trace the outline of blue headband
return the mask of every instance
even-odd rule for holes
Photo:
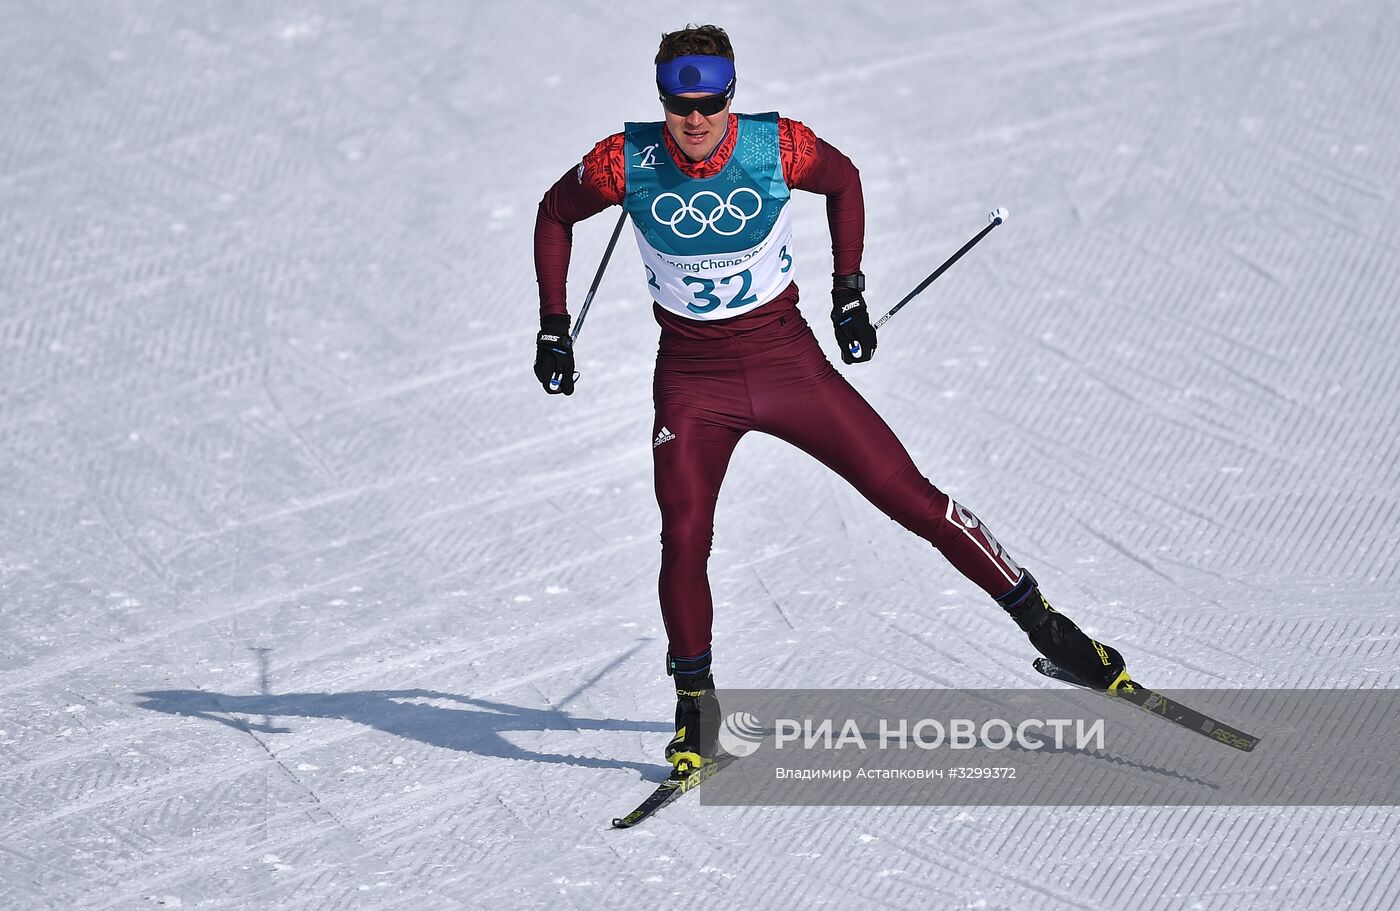
[[[688,55],[657,65],[657,81],[659,89],[666,94],[677,95],[687,93],[699,93],[712,94],[727,93],[732,95],[735,82],[734,62],[724,57],[703,55]]]

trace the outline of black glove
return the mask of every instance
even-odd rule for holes
[[[568,315],[548,315],[541,318],[541,328],[537,336],[537,351],[534,366],[534,373],[547,393],[572,395],[574,391],[574,361],[571,338],[569,333],[570,319]]]
[[[868,310],[862,294],[864,287],[864,276],[860,272],[845,276],[834,276],[832,319],[843,362],[849,364],[869,361],[873,357],[877,344],[876,330],[870,321]]]

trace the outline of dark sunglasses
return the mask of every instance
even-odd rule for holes
[[[712,116],[722,111],[729,102],[732,96],[732,92],[727,92],[691,98],[663,93],[659,96],[666,111],[677,116],[686,117],[693,111],[698,111],[704,116]]]

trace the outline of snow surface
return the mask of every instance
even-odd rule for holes
[[[0,907],[393,907],[1388,908],[1400,903],[1400,812],[1387,808],[1040,809],[707,807],[690,798],[628,833],[605,828],[658,778],[671,705],[655,591],[659,523],[650,482],[650,374],[656,334],[635,253],[622,242],[581,337],[579,394],[546,398],[529,373],[537,309],[530,243],[536,202],[547,186],[623,120],[659,117],[649,67],[658,34],[698,18],[727,25],[738,47],[740,110],[781,109],[847,152],[864,173],[869,226],[865,262],[874,310],[886,308],[1005,205],[1013,218],[886,326],[875,362],[843,370],[895,428],[931,480],[977,511],[1063,610],[1123,648],[1140,678],[1160,687],[1391,687],[1400,685],[1400,441],[1400,256],[1400,15],[1393,0],[739,4],[194,2],[7,1],[0,20]],[[721,686],[1039,687],[1022,634],[930,550],[801,453],[751,434],[739,449],[721,499],[713,562]],[[829,263],[822,199],[795,201],[805,311],[832,357],[823,299]],[[579,304],[615,215],[579,226],[571,287]]]

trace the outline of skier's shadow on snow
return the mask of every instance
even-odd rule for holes
[[[556,709],[532,709],[481,699],[422,689],[252,695],[230,695],[197,690],[159,690],[136,694],[144,699],[137,707],[169,714],[206,719],[249,733],[287,733],[290,729],[251,721],[251,717],[299,716],[343,719],[442,748],[476,753],[484,756],[573,765],[590,768],[634,770],[647,779],[659,780],[668,770],[658,765],[594,757],[532,751],[512,744],[505,735],[513,731],[576,731],[593,730],[671,734],[669,724],[578,717]]]

